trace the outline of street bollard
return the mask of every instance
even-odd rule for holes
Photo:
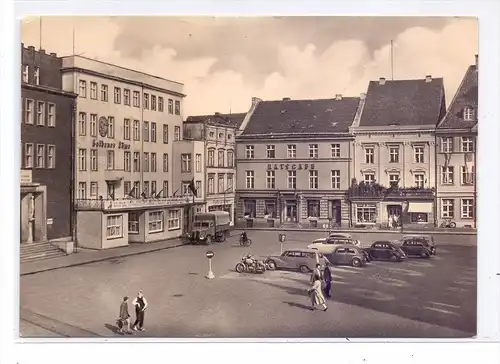
[[[209,270],[206,276],[207,279],[211,279],[215,278],[215,276],[212,270],[212,266],[211,261],[212,263],[212,258],[214,257],[214,253],[211,251],[207,251],[206,256],[208,259],[209,266]]]

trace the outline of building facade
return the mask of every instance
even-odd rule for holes
[[[148,242],[176,237],[182,234],[184,199],[172,196],[173,172],[171,166],[174,141],[182,140],[182,101],[184,97],[182,84],[132,70],[79,56],[69,56],[62,59],[63,86],[65,90],[77,93],[75,158],[76,164],[74,187],[77,194],[77,236],[79,245],[99,249],[126,245],[130,242]]]
[[[338,95],[333,99],[309,100],[292,100],[288,98],[277,101],[264,101],[254,98],[249,112],[241,125],[236,147],[237,163],[237,218],[251,224],[261,223],[276,226],[295,224],[308,227],[333,226],[347,226],[349,222],[349,208],[345,197],[351,180],[350,164],[352,159],[352,136],[349,129],[359,109],[360,99],[352,97],[346,98]]]
[[[21,231],[21,243],[44,242],[48,240],[72,239],[73,223],[72,188],[71,184],[73,164],[72,154],[73,132],[72,128],[76,95],[70,92],[63,91],[61,70],[62,62],[54,52],[49,54],[41,49],[36,51],[34,46],[25,47],[22,43],[21,88]]]
[[[223,114],[217,113],[213,115],[208,115],[192,116],[188,117],[184,124],[184,135],[186,139],[197,141],[202,141],[204,145],[203,155],[197,154],[195,156],[196,169],[204,169],[205,172],[204,183],[206,187],[203,196],[206,203],[206,211],[227,211],[230,215],[231,221],[234,225],[235,207],[235,196],[236,160],[235,156],[236,148],[236,132],[243,120],[246,114]],[[200,165],[204,162],[204,166]]]
[[[427,75],[425,79],[388,81],[382,78],[378,81],[371,81],[366,95],[363,99],[360,117],[355,120],[351,129],[355,139],[353,143],[353,179],[350,194],[352,222],[354,226],[375,226],[385,228],[394,228],[402,224],[409,225],[435,225],[435,140],[434,133],[436,125],[446,111],[443,82],[441,78],[434,79]]]
[[[454,222],[457,226],[477,228],[476,219],[476,173],[475,169],[476,159],[478,117],[478,59],[476,55],[476,61],[474,65],[469,66],[444,118],[438,124],[436,130],[437,203],[437,213],[438,225],[449,222]]]

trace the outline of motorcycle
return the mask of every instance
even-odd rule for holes
[[[247,237],[248,238],[244,238],[243,235],[240,235],[240,237],[239,242],[240,246],[244,247],[248,247],[252,245],[252,240]]]
[[[456,223],[450,219],[447,219],[440,224],[440,228],[454,228],[456,227]]]
[[[254,258],[250,258],[247,256],[243,256],[245,257],[242,257],[241,261],[236,264],[235,268],[236,272],[241,273],[248,273],[261,274],[265,272],[267,264]]]

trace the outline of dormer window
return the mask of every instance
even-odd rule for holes
[[[470,107],[466,107],[463,112],[463,117],[465,121],[473,121],[475,118],[475,112],[474,108]]]

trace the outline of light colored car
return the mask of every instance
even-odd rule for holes
[[[285,269],[298,270],[304,273],[311,272],[319,262],[323,268],[326,262],[323,255],[316,250],[306,249],[290,249],[285,251],[280,255],[273,255],[268,257],[265,261],[272,269]]]
[[[324,254],[331,254],[335,250],[336,246],[341,245],[353,245],[359,247],[361,245],[359,241],[351,238],[339,237],[329,237],[325,238],[320,238],[315,240],[306,247],[309,249],[319,250],[318,251]]]
[[[357,247],[349,244],[344,245],[340,245],[336,246],[334,251],[330,254],[325,254],[325,259],[329,262],[334,265],[350,265],[354,267],[359,267],[363,266],[367,263],[367,259],[363,251]]]
[[[352,235],[347,233],[343,233],[334,232],[330,233],[328,237],[331,238],[336,238],[334,237],[341,238],[347,238],[352,239]]]

